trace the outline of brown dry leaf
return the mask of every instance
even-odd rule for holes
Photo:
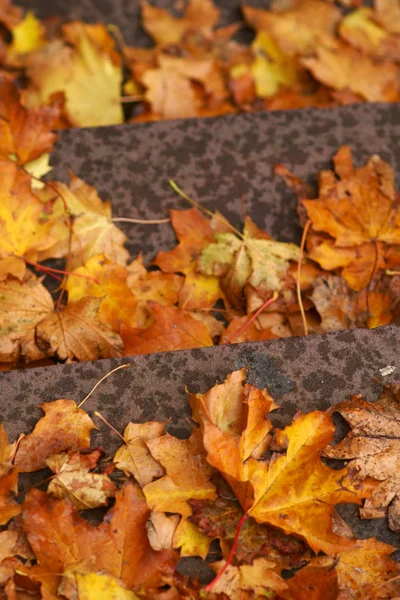
[[[332,564],[332,560],[325,557],[316,557],[311,559],[307,565],[296,572],[293,577],[285,580],[288,587],[282,594],[282,599],[287,600],[338,600],[338,596],[339,590],[337,580],[337,574]]]
[[[39,405],[45,414],[37,423],[32,433],[24,436],[19,443],[15,459],[15,466],[22,472],[32,472],[46,467],[46,459],[52,455],[67,451],[75,451],[90,447],[90,433],[95,426],[91,419],[83,410],[79,409],[74,401],[66,399],[61,399]]]
[[[399,4],[397,0],[374,0],[374,5],[376,13],[375,17],[378,23],[379,23],[390,33],[396,34],[400,34],[400,8]]]
[[[4,475],[0,477],[0,525],[6,525],[10,520],[21,512],[21,506],[16,501],[13,496],[17,491],[18,481],[18,469],[12,469]]]
[[[384,244],[398,244],[400,240],[400,213],[396,202],[393,169],[377,155],[370,158],[365,166],[356,169],[352,161],[350,148],[344,145],[334,157],[335,171],[323,171],[320,176],[319,198],[315,200],[304,200],[303,203],[306,208],[314,230],[329,234],[328,242],[313,246],[309,254],[310,258],[317,260],[324,269],[336,269],[343,266],[342,275],[352,289],[359,291],[368,284],[377,268],[381,265],[380,258],[385,248]],[[362,270],[355,264],[358,259],[361,250]],[[329,242],[333,237],[334,243]]]
[[[394,35],[392,36],[383,28],[377,24],[377,14],[371,8],[363,7],[357,10],[352,12],[343,18],[339,27],[339,34],[346,42],[357,48],[369,56],[380,59],[387,59],[399,61],[400,57],[400,38]]]
[[[116,488],[107,475],[100,473],[90,473],[97,465],[101,452],[97,450],[93,450],[90,454],[85,454],[75,453],[71,455],[64,453],[49,456],[46,460],[46,465],[56,474],[51,480],[47,490],[47,493],[56,498],[60,499],[68,497],[77,508],[83,510],[107,505],[109,499],[115,495]]]
[[[39,280],[32,276],[22,282],[11,277],[0,283],[0,360],[6,362],[17,362],[21,356],[26,360],[36,360],[44,356],[35,343],[35,327],[54,310],[53,302],[50,294]]]
[[[315,47],[315,57],[302,58],[302,64],[307,67],[318,81],[336,90],[350,90],[364,99],[371,102],[394,102],[398,100],[400,91],[398,79],[399,71],[395,63],[390,61],[378,62],[357,50],[333,38],[325,38]]]
[[[52,131],[59,117],[59,107],[56,102],[31,109],[27,109],[22,106],[17,86],[12,82],[0,78],[0,151],[2,158],[12,158],[22,165],[26,164],[51,150],[57,137]]]
[[[341,553],[338,557],[336,569],[338,580],[339,593],[338,600],[375,600],[379,599],[394,600],[400,597],[400,568],[398,563],[390,557],[396,548],[387,544],[380,542],[373,538],[362,540],[357,540],[352,549]]]
[[[149,520],[146,525],[147,527],[147,532],[150,545],[154,550],[158,551],[166,549],[173,549],[173,543],[174,535],[180,520],[180,515],[173,515],[167,516],[165,513],[152,511]]]
[[[10,444],[8,437],[3,424],[1,422],[0,427],[0,477],[7,474],[12,468],[12,460],[15,454],[15,451],[17,446],[16,442]]]
[[[124,344],[125,354],[130,355],[149,354],[153,352],[162,352],[192,348],[213,346],[213,341],[209,334],[206,326],[200,321],[194,318],[186,311],[172,307],[164,306],[154,303],[150,303],[153,313],[154,322],[145,329],[138,328],[134,329],[123,325],[121,328],[121,336]]]
[[[282,52],[288,55],[307,55],[318,47],[320,37],[324,35],[333,35],[337,24],[341,16],[340,10],[331,3],[320,0],[300,0],[289,4],[289,9],[281,11],[264,10],[255,8],[246,4],[242,7],[246,22],[257,31],[266,31],[278,44]]]
[[[10,30],[17,25],[20,21],[22,17],[23,12],[21,8],[12,4],[12,0],[0,0],[0,22],[4,25]]]
[[[164,467],[166,474],[161,478],[146,485],[143,490],[148,506],[154,511],[178,513],[184,516],[188,516],[193,512],[188,502],[192,499],[215,499],[217,490],[211,480],[213,469],[207,464],[201,438],[195,430],[189,439],[183,440],[178,439],[167,434],[163,436],[149,440],[146,443],[153,457]]]
[[[220,14],[211,0],[190,0],[185,11],[185,15],[181,18],[175,18],[167,11],[153,6],[147,2],[142,1],[142,12],[143,26],[147,33],[152,36],[156,44],[165,45],[178,43],[186,32],[191,31],[201,32],[204,35],[210,37],[216,24],[218,23]]]
[[[118,578],[129,588],[143,584],[150,587],[156,587],[163,584],[163,573],[167,573],[169,568],[175,568],[176,556],[174,551],[155,552],[151,549],[147,537],[146,525],[150,512],[140,493],[132,484],[128,482],[116,495],[116,503],[98,527],[91,526],[87,521],[79,517],[76,509],[68,500],[54,500],[42,492],[32,489],[28,495],[24,507],[24,524],[27,535],[41,568],[50,576],[48,578],[53,585],[53,593],[57,592],[59,574],[69,568],[78,572],[85,569],[112,575]],[[54,578],[51,582],[50,574],[54,574]],[[50,587],[44,579],[45,587]]]
[[[47,193],[54,197],[54,193],[60,195],[54,206],[54,215],[58,218],[51,230],[54,239],[51,247],[46,251],[40,253],[39,260],[67,257],[67,265],[69,270],[82,266],[92,257],[103,254],[110,262],[125,265],[129,257],[129,252],[123,247],[127,237],[112,222],[111,202],[102,202],[95,189],[80,179],[71,174],[71,182],[69,187],[61,182],[53,182]]]
[[[47,356],[57,355],[59,359],[70,361],[77,360],[81,361],[122,356],[123,352],[122,340],[118,334],[112,331],[111,327],[99,321],[97,314],[101,303],[101,299],[86,297],[79,301],[71,303],[59,312],[54,312],[40,322],[36,329],[38,347],[46,351]]]
[[[360,510],[361,517],[367,519],[389,516],[389,526],[395,531],[400,531],[400,434],[399,391],[396,387],[384,389],[377,401],[369,403],[360,396],[355,396],[350,400],[338,404],[334,407],[347,421],[351,429],[345,438],[335,446],[328,446],[323,453],[330,458],[346,459],[358,472],[360,477],[364,478],[371,477],[381,482]]]
[[[147,441],[158,438],[163,435],[165,423],[151,421],[143,424],[135,423],[129,423],[125,429],[124,433],[125,445],[119,448],[114,457],[114,462],[117,468],[122,470],[127,475],[132,475],[142,488],[149,483],[165,474],[164,470],[160,463],[152,456],[146,444]]]
[[[276,563],[266,558],[257,558],[252,565],[244,565],[237,567],[230,565],[213,587],[212,592],[218,594],[226,594],[231,600],[240,600],[249,596],[243,596],[243,592],[252,592],[257,597],[267,597],[273,592],[281,592],[287,589],[286,582],[275,572]],[[221,570],[225,563],[222,562],[218,563],[214,563],[213,566],[217,573]]]
[[[209,277],[198,273],[197,260],[204,247],[213,240],[214,232],[222,227],[220,220],[213,221],[202,215],[196,207],[185,211],[171,210],[170,215],[173,227],[179,243],[174,249],[168,252],[159,252],[154,262],[164,273],[185,273],[185,282],[180,292],[179,299],[179,306],[188,310],[195,310],[201,308],[211,308],[222,296],[218,278],[213,276]]]

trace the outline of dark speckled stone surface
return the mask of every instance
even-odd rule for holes
[[[265,343],[243,344],[130,358],[131,368],[117,372],[104,382],[87,402],[85,408],[91,414],[95,409],[121,431],[130,420],[140,421],[170,419],[168,426],[169,432],[184,435],[189,432],[189,413],[185,385],[191,392],[204,392],[217,382],[222,382],[227,373],[246,365],[250,381],[261,387],[266,387],[282,407],[275,415],[273,420],[280,425],[286,424],[297,409],[305,411],[325,408],[356,393],[363,392],[367,399],[375,399],[384,382],[400,382],[400,359],[398,349],[398,329],[392,325],[372,331],[356,330],[321,336],[275,340]],[[14,438],[21,432],[28,432],[42,413],[34,407],[43,402],[66,397],[80,402],[100,378],[116,366],[130,360],[126,358],[13,372],[0,375],[0,397],[1,415],[10,436]],[[358,537],[376,536],[380,539],[398,545],[400,539],[388,530],[383,520],[363,522],[358,519],[356,510],[352,505],[339,510],[349,520]],[[119,439],[98,421],[99,430],[93,437],[94,443],[103,446],[109,455],[119,444]],[[389,365],[396,367],[393,375],[381,377],[380,370]]]
[[[282,241],[298,241],[299,233],[295,197],[273,173],[273,165],[281,161],[299,176],[315,183],[320,169],[330,167],[332,157],[341,144],[351,144],[356,162],[364,161],[373,153],[378,153],[400,173],[400,139],[395,124],[400,124],[400,106],[371,104],[325,110],[307,110],[232,116],[199,120],[187,120],[65,131],[61,134],[52,158],[55,178],[66,179],[68,168],[97,188],[104,199],[111,198],[115,215],[142,218],[165,217],[167,208],[190,208],[170,187],[167,180],[172,179],[191,196],[210,209],[218,208],[237,226],[241,221],[241,199],[244,195],[247,213],[254,218],[257,224]],[[134,255],[142,250],[146,258],[154,258],[155,249],[169,249],[176,242],[170,225],[153,226],[123,225],[130,241],[129,248]]]

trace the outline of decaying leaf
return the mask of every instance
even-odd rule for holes
[[[351,428],[346,437],[338,445],[328,446],[325,450],[325,455],[331,458],[345,459],[354,467],[362,478],[372,477],[380,483],[371,496],[360,510],[361,517],[367,519],[371,518],[388,517],[390,527],[395,531],[400,531],[400,492],[399,469],[400,442],[399,403],[399,391],[396,387],[384,389],[379,399],[371,403],[358,396],[337,405],[336,409],[346,420]]]
[[[97,449],[89,454],[85,454],[75,453],[71,455],[64,453],[52,455],[46,459],[46,463],[55,474],[50,483],[47,491],[51,495],[57,498],[63,498],[68,497],[75,506],[79,509],[83,509],[94,508],[106,505],[109,499],[115,495],[116,488],[107,475],[90,472],[97,466],[97,462],[101,454]]]

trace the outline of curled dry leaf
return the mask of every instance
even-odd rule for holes
[[[152,511],[149,521],[147,523],[147,532],[150,545],[154,550],[158,551],[166,549],[172,549],[174,536],[175,533],[180,520],[179,515],[173,515],[167,516],[165,513]]]
[[[88,454],[75,453],[71,455],[64,453],[49,456],[46,460],[46,463],[55,474],[49,484],[47,492],[56,498],[63,498],[68,497],[77,508],[82,510],[107,505],[108,500],[115,495],[116,488],[107,475],[103,474],[89,472],[97,466],[97,462],[101,454],[97,449]]]
[[[165,423],[155,422],[156,421],[142,424],[133,423],[129,423],[125,429],[124,433],[125,445],[119,448],[114,457],[115,466],[128,475],[132,475],[142,488],[149,483],[158,478],[164,475],[164,470],[160,463],[154,458],[146,444],[147,441],[161,437],[163,434]]]
[[[120,336],[112,330],[110,326],[99,321],[97,315],[101,300],[96,298],[86,297],[79,301],[71,303],[66,307],[58,312],[54,312],[40,322],[36,329],[38,346],[45,350],[48,356],[56,355],[61,359],[71,361],[75,359],[80,361],[123,356],[123,346]]]
[[[95,425],[88,415],[71,400],[61,399],[52,402],[44,403],[40,407],[46,414],[37,423],[32,433],[25,436],[19,442],[15,458],[15,464],[20,472],[32,472],[47,466],[46,459],[52,455],[65,451],[75,451],[90,447],[90,434]]]
[[[362,478],[372,477],[380,483],[371,496],[360,510],[361,517],[366,519],[388,517],[390,528],[396,531],[400,531],[400,482],[399,478],[400,460],[400,422],[398,413],[399,391],[396,387],[389,387],[384,389],[378,400],[371,403],[358,396],[339,404],[335,408],[347,421],[351,429],[345,438],[336,445],[325,448],[324,454],[330,458],[345,459],[356,469]]]
[[[239,567],[229,566],[213,587],[213,592],[219,594],[226,594],[234,600],[240,600],[243,596],[243,591],[252,592],[256,596],[266,596],[272,592],[280,592],[286,589],[287,585],[284,581],[275,571],[276,564],[272,561],[265,558],[257,558],[252,565],[243,565]],[[214,563],[214,567],[217,573],[222,569],[225,563]]]

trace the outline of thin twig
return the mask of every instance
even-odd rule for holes
[[[138,224],[162,224],[171,222],[171,219],[167,218],[163,219],[159,219],[147,220],[138,219],[122,217],[116,217],[111,219],[114,222],[124,222]]]

